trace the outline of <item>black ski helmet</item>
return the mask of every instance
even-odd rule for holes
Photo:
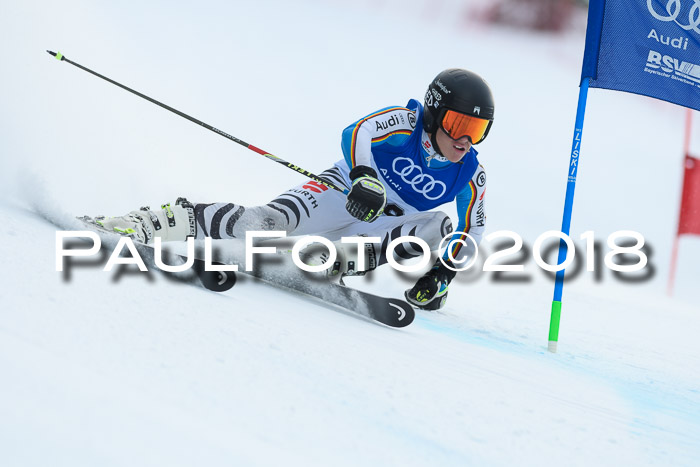
[[[423,125],[426,132],[432,133],[434,137],[440,122],[447,110],[453,110],[464,114],[489,120],[489,124],[481,140],[472,143],[477,144],[485,139],[493,123],[495,107],[493,96],[489,85],[476,73],[462,69],[452,68],[439,73],[428,87],[424,102]]]

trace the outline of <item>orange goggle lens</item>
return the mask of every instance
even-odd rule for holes
[[[469,136],[473,145],[480,142],[484,137],[490,122],[489,120],[467,115],[451,110],[447,110],[442,119],[441,126],[446,133],[453,139],[457,140],[465,136]]]

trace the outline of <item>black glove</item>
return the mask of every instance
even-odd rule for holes
[[[386,204],[386,192],[384,186],[377,178],[377,173],[373,168],[366,166],[357,166],[350,171],[350,177],[353,182],[350,190],[347,196],[346,209],[353,217],[366,222],[373,222],[381,215]]]
[[[405,297],[410,304],[421,309],[436,310],[442,308],[446,302],[448,290],[448,285],[455,276],[456,272],[449,269],[438,259],[432,269],[417,281],[413,287],[405,292]],[[451,262],[447,259],[446,263],[452,266]]]

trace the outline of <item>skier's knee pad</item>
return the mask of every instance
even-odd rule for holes
[[[417,233],[421,237],[430,245],[436,248],[440,241],[454,231],[452,221],[449,215],[441,211],[432,211],[419,214],[420,218],[418,223],[419,227]]]

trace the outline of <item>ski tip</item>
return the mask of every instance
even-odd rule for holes
[[[55,52],[48,50],[46,50],[46,52],[55,57],[59,60],[63,60],[63,55],[59,52]]]
[[[389,299],[388,303],[393,309],[393,313],[390,314],[391,318],[384,323],[394,327],[405,327],[411,324],[415,317],[415,311],[408,303],[402,300],[394,299]]]

